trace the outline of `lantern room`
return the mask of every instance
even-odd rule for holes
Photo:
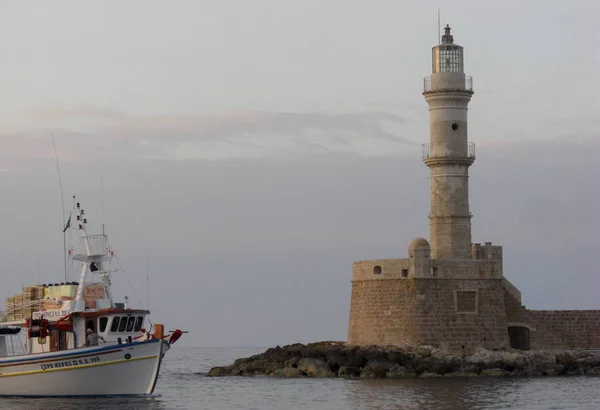
[[[445,33],[442,37],[441,43],[437,46],[433,47],[432,52],[432,73],[443,73],[447,72],[456,73],[463,73],[463,47],[453,43],[453,37],[450,33],[451,28],[447,25],[444,29]]]

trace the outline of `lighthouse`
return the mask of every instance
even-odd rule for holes
[[[432,72],[424,81],[423,93],[430,112],[430,142],[423,145],[423,160],[430,170],[431,206],[429,213],[430,225],[430,240],[416,236],[408,243],[408,258],[388,258],[355,261],[352,265],[352,282],[348,334],[348,343],[352,345],[429,345],[464,354],[481,347],[488,349],[561,349],[567,346],[596,350],[600,345],[600,311],[537,311],[527,309],[522,303],[520,290],[503,275],[503,247],[490,241],[471,243],[471,215],[469,207],[468,169],[475,161],[475,145],[468,140],[467,108],[473,93],[472,78],[464,74],[464,48],[455,44],[450,27],[446,26],[440,43],[432,48]]]
[[[467,118],[468,104],[473,94],[472,77],[465,75],[464,68],[464,49],[455,43],[448,24],[440,44],[432,48],[432,74],[424,79],[424,89],[423,94],[429,106],[430,120],[430,142],[423,145],[423,160],[430,170],[430,195],[431,207],[429,212],[431,257],[435,259],[471,259],[471,214],[469,208],[468,170],[475,160],[475,144],[468,141],[468,123]]]

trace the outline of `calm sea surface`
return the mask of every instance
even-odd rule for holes
[[[0,409],[22,410],[129,409],[360,409],[426,409],[430,410],[493,409],[578,409],[600,409],[600,378],[573,377],[518,379],[446,379],[375,381],[351,381],[340,379],[277,379],[265,377],[241,377],[209,378],[204,375],[211,366],[230,364],[234,359],[262,352],[266,348],[188,348],[174,346],[167,355],[155,392],[155,397],[143,398],[85,399],[0,399]]]

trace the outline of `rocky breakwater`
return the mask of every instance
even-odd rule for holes
[[[579,375],[600,376],[600,355],[591,352],[579,351],[564,351],[560,352],[507,350],[503,351],[492,351],[484,349],[477,349],[471,354],[456,354],[429,346],[412,347],[408,346],[352,346],[342,342],[320,342],[307,344],[295,344],[279,347],[271,348],[260,354],[235,360],[233,364],[211,368],[207,376],[253,376],[262,375],[278,377],[335,377],[367,379],[430,378],[453,377],[474,377],[491,376],[502,377]]]

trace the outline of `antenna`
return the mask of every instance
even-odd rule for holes
[[[20,274],[22,289],[24,292],[24,279],[23,260],[23,252],[22,247],[21,245],[19,255],[20,253]]]
[[[105,226],[104,222],[105,222],[104,210],[104,206],[103,187],[103,173],[101,170],[101,206],[102,226],[102,233],[104,237],[105,235]]]
[[[62,226],[64,227],[63,232],[63,240],[64,272],[64,279],[67,283],[67,258],[66,234],[67,226],[65,222],[65,209],[63,188],[62,181],[57,153],[56,151],[56,147],[53,135],[51,132],[51,137],[57,168],[59,180],[61,197],[62,211]]]
[[[437,43],[438,45],[441,41],[441,35],[440,14],[440,10],[438,7],[438,36]]]
[[[148,264],[148,255],[146,252],[146,284],[147,288],[146,301],[146,309],[149,310],[149,283]]]

